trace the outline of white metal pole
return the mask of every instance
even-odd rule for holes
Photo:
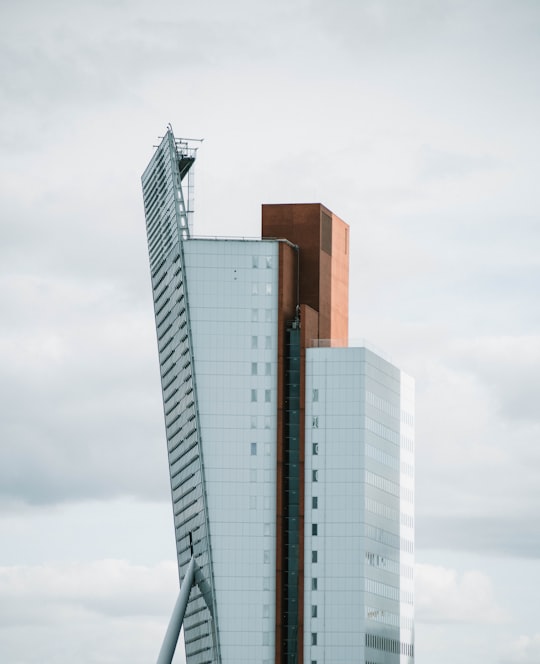
[[[191,589],[193,585],[197,568],[194,557],[192,556],[185,575],[181,585],[180,591],[174,608],[171,617],[157,661],[157,664],[171,664],[177,644],[185,613]]]

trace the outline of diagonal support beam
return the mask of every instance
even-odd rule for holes
[[[162,646],[157,660],[157,664],[171,664],[177,644],[183,621],[191,589],[195,581],[196,572],[198,569],[194,557],[192,556],[185,575],[181,585],[179,594],[169,622]]]
[[[171,664],[177,644],[184,618],[192,586],[197,585],[204,599],[213,618],[212,599],[212,591],[206,579],[205,579],[192,554],[186,573],[182,582],[177,600],[171,616],[161,649],[157,660],[157,664]]]

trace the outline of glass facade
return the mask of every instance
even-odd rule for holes
[[[191,239],[184,243],[200,430],[204,460],[205,481],[212,547],[213,572],[222,662],[274,662],[275,593],[276,413],[277,387],[277,242]]]
[[[304,625],[304,660],[312,662],[413,662],[413,595],[414,533],[413,529],[414,491],[413,462],[412,381],[395,367],[365,348],[313,348],[306,351],[306,397],[305,572],[304,606],[312,608]]]

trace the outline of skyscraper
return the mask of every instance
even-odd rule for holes
[[[180,581],[197,570],[184,619],[187,664],[257,662],[282,664],[349,663],[380,664],[413,662],[414,462],[413,458],[414,390],[411,380],[396,367],[365,347],[355,347],[348,342],[348,295],[349,227],[321,204],[263,205],[261,240],[196,238],[192,233],[191,178],[196,151],[189,141],[176,140],[168,129],[142,177],[164,408]]]

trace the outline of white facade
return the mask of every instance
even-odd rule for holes
[[[413,511],[414,507],[412,389],[410,380],[395,367],[365,348],[315,348],[307,350],[306,366],[305,512],[304,662],[329,664],[354,662],[377,663],[413,663],[413,550],[414,546]]]
[[[274,662],[275,584],[276,425],[278,241],[200,240],[184,241],[185,272],[188,294],[192,341],[212,554],[214,583],[221,658],[223,662]]]

